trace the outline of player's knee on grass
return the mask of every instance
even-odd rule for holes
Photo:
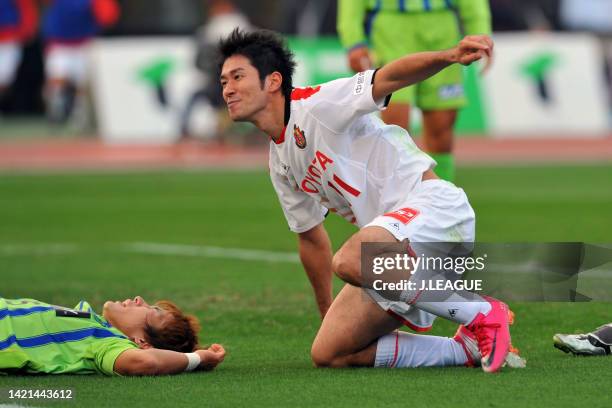
[[[335,343],[329,337],[332,332],[323,330],[326,322],[324,321],[322,327],[317,334],[311,347],[311,358],[315,367],[320,368],[330,368],[336,366],[338,354],[336,350],[338,349],[332,345]]]
[[[311,358],[315,367],[320,368],[337,368],[346,367],[345,361],[342,357],[338,355],[328,348],[322,345],[316,340],[311,349]]]

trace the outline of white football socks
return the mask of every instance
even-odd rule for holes
[[[466,325],[472,322],[479,312],[484,315],[488,314],[491,309],[491,304],[477,294],[473,292],[462,290],[445,289],[439,290],[426,289],[428,284],[443,282],[452,282],[458,280],[455,276],[451,281],[446,274],[432,272],[425,270],[419,270],[411,279],[416,285],[416,289],[406,289],[399,295],[399,300],[404,302],[416,308],[457,323]]]
[[[434,336],[417,335],[399,331],[396,331],[388,335],[381,337],[378,341],[376,354],[375,367],[409,368],[426,367],[460,366],[466,364],[468,360],[463,347],[457,342],[451,338]]]
[[[478,296],[481,300],[468,300],[457,293],[453,293],[448,299],[443,302],[437,302],[417,301],[411,305],[416,308],[457,323],[467,325],[471,323],[479,313],[487,315],[491,309],[491,304]],[[477,296],[473,294],[471,296]]]

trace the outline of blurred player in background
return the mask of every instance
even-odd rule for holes
[[[234,4],[231,0],[214,0],[203,2],[208,16],[204,25],[198,29],[195,40],[196,44],[196,59],[195,64],[201,75],[201,88],[192,95],[188,102],[182,117],[181,129],[183,138],[193,136],[190,123],[194,110],[198,103],[210,104],[218,114],[220,124],[217,128],[217,135],[222,131],[224,126],[228,121],[225,109],[220,109],[224,106],[218,76],[218,69],[215,59],[218,41],[228,35],[236,28],[247,31],[251,30],[251,25],[248,19]]]
[[[54,123],[64,124],[72,115],[76,125],[81,128],[87,126],[88,116],[88,108],[86,92],[88,80],[88,47],[90,42],[102,29],[109,28],[117,22],[120,14],[119,6],[116,0],[47,0],[47,7],[44,14],[42,24],[42,33],[46,44],[45,57],[46,85],[45,90],[48,118]]]
[[[149,306],[140,296],[120,302],[107,301],[104,305],[103,316],[97,315],[87,302],[82,301],[73,309],[52,305],[32,299],[5,299],[0,297],[0,374],[92,374],[96,373],[108,375],[152,375],[175,374],[196,369],[211,369],[223,361],[225,352],[220,345],[214,345],[207,349],[199,349],[197,335],[200,328],[196,318],[182,313],[173,303],[165,300]]]
[[[37,23],[38,13],[34,0],[0,0],[0,102],[3,98],[14,79],[21,60],[23,45],[34,36],[37,28]]]
[[[449,49],[456,44],[462,35],[491,34],[490,10],[487,0],[339,0],[339,7],[337,28],[342,45],[348,50],[349,65],[356,73],[371,68],[375,65],[380,66],[408,54],[425,51]],[[458,110],[466,104],[462,67],[454,64],[433,77],[395,93],[387,110],[381,113],[386,124],[395,124],[408,130],[410,126],[410,106],[414,105],[421,109],[423,116],[423,147],[437,162],[435,173],[443,179],[453,181],[455,172],[454,158],[452,154],[453,144],[453,130]]]
[[[575,355],[590,356],[607,356],[611,354],[612,344],[612,322],[600,327],[592,332],[584,334],[555,334],[553,338],[554,347],[567,353],[571,353]]]
[[[385,109],[393,92],[426,79],[452,64],[467,65],[490,56],[494,45],[488,36],[468,36],[453,48],[442,51],[415,53],[390,62],[377,71],[369,70],[311,88],[291,88],[295,63],[283,40],[271,32],[263,30],[247,33],[236,30],[219,44],[223,96],[232,120],[251,122],[270,137],[270,176],[291,231],[297,233],[300,257],[314,290],[323,322],[313,346],[312,356],[317,365],[332,365],[346,356],[375,351],[388,357],[387,364],[393,365],[393,350],[409,354],[412,346],[410,338],[386,337],[399,324],[391,313],[416,329],[429,330],[436,315],[458,323],[476,340],[484,371],[493,372],[501,368],[510,349],[510,313],[505,303],[466,292],[451,291],[445,301],[430,301],[421,289],[403,291],[399,300],[391,302],[363,302],[361,288],[367,289],[374,299],[377,294],[361,273],[361,244],[367,242],[389,243],[408,242],[417,255],[427,250],[422,243],[431,242],[471,243],[475,241],[475,216],[464,192],[451,183],[440,180],[432,170],[436,162],[418,149],[406,131],[398,127],[385,125],[372,113]],[[323,222],[328,212],[334,212],[360,228],[334,256]],[[348,283],[331,305],[333,272]]]

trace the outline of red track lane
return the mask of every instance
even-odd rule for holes
[[[258,169],[266,169],[268,161],[268,146],[251,148],[230,146],[206,145],[191,142],[168,146],[140,146],[121,145],[109,146],[95,140],[69,141],[0,142],[0,171],[72,170],[102,170],[183,168]],[[549,138],[529,139],[504,139],[462,138],[457,140],[455,153],[459,164],[472,165],[498,164],[505,165],[549,163],[569,163],[612,162],[612,136],[599,139],[553,139]]]

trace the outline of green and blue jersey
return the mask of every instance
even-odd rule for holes
[[[457,14],[463,26],[464,34],[491,34],[490,10],[488,0],[339,0],[338,7],[338,16],[337,27],[342,45],[348,49],[360,44],[365,44],[368,39],[368,32],[372,25],[373,21],[378,15],[388,13],[401,13],[406,15],[441,12],[447,11]],[[428,29],[435,30],[436,26],[432,26]],[[399,37],[397,41],[403,41]]]
[[[73,309],[52,305],[32,299],[6,299],[0,297],[0,373],[90,374],[95,373],[114,375],[114,362],[123,351],[138,348],[125,335],[111,325],[102,317],[96,314],[87,302],[82,301]]]

